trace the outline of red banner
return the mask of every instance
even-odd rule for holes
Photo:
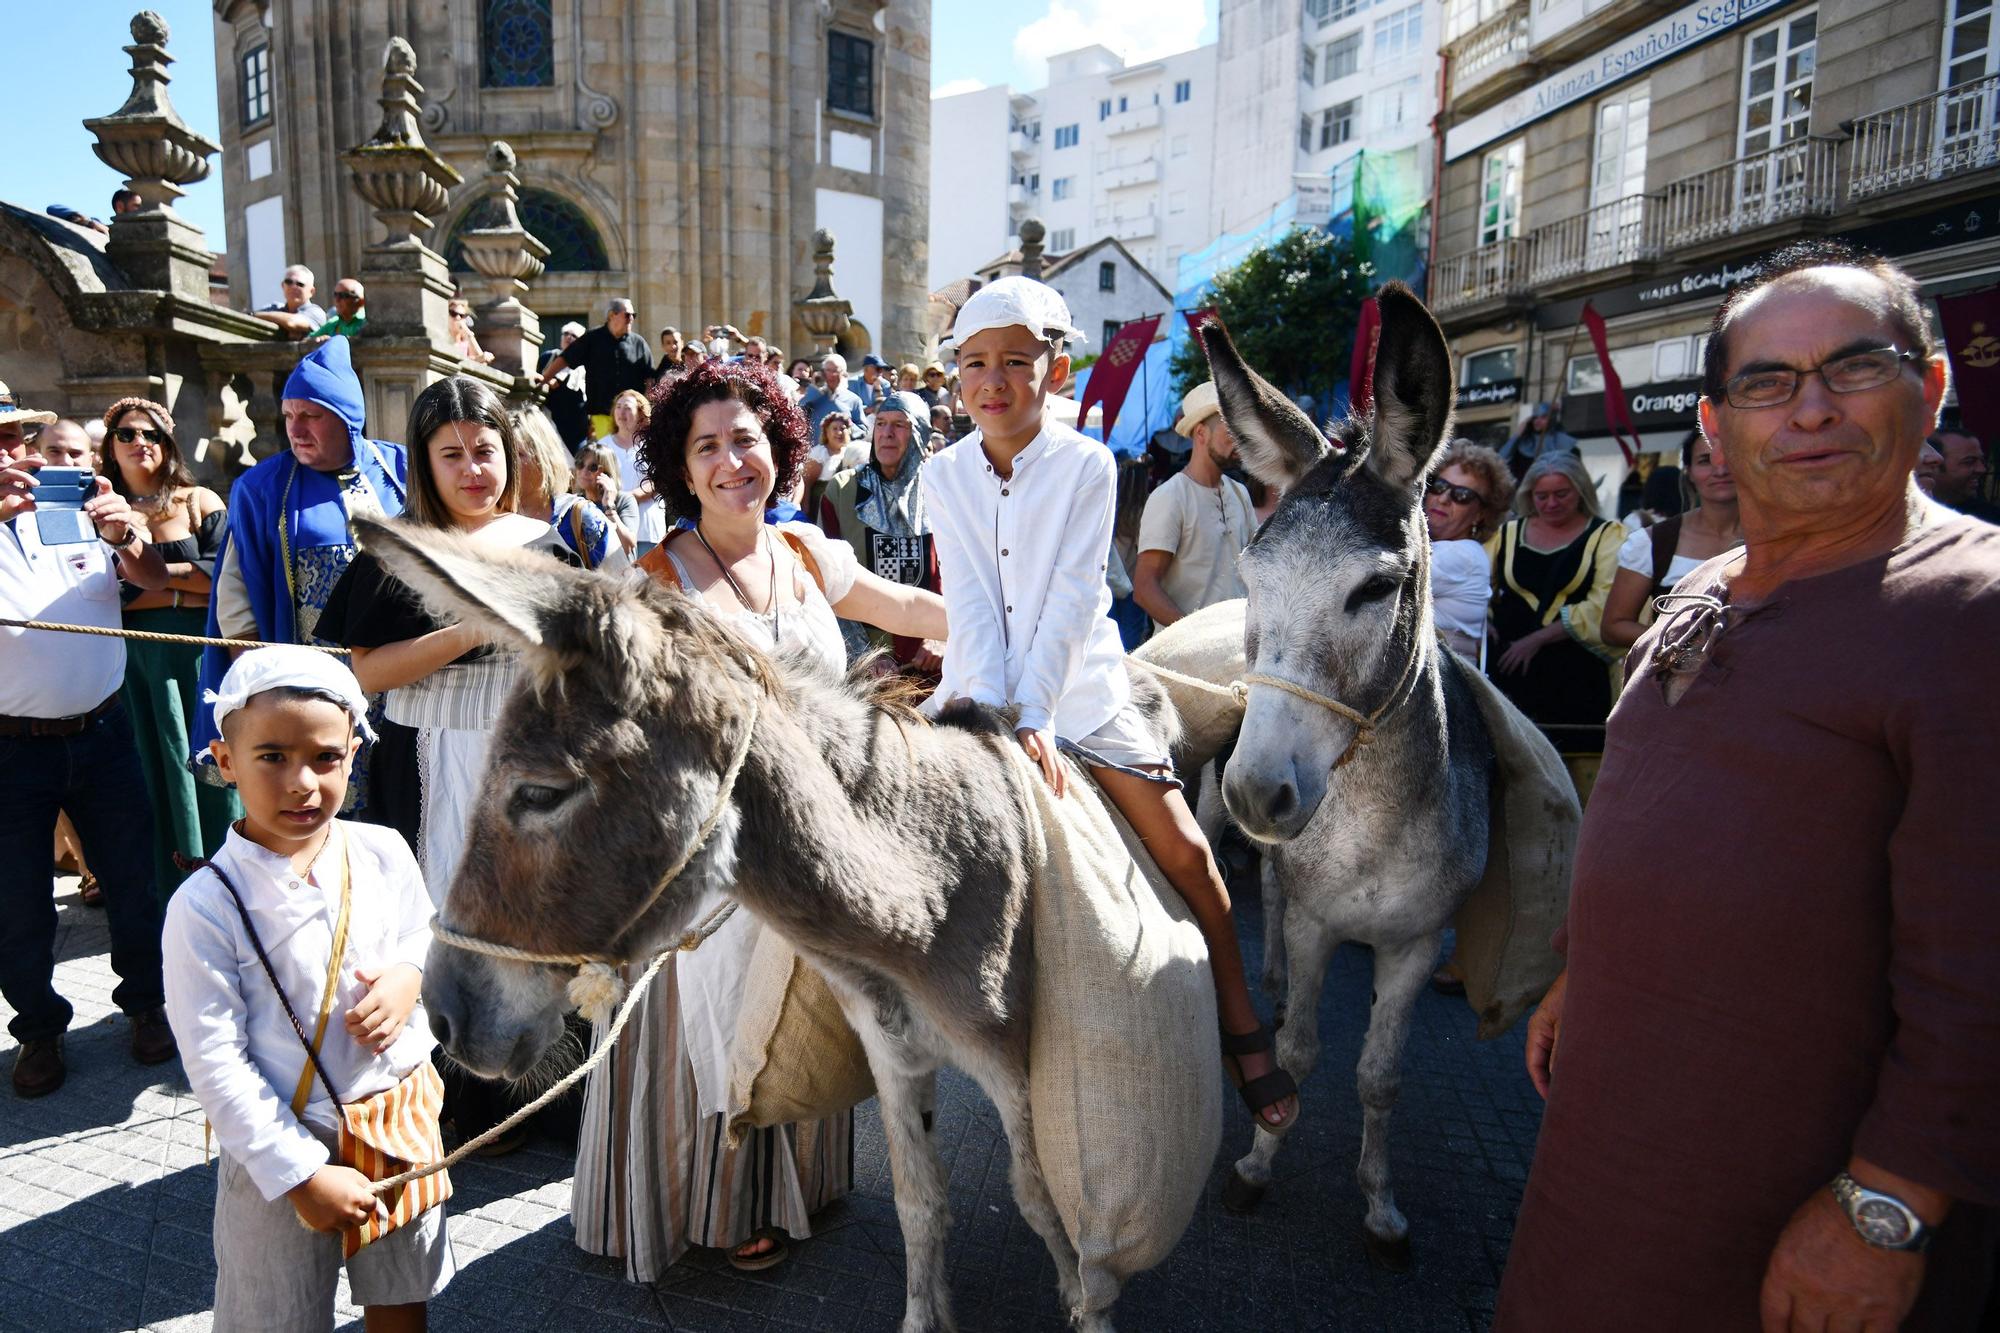
[[[1185,312],[1185,318],[1188,324],[1190,335],[1198,338],[1202,327],[1207,323],[1219,318],[1218,312],[1212,307],[1205,307]]]
[[[2000,336],[2000,287],[1992,287],[1936,300],[1963,427],[1982,440],[1992,440],[2000,428]]]
[[[1092,367],[1079,404],[1077,427],[1083,429],[1093,402],[1103,404],[1102,439],[1108,443],[1119,411],[1163,315],[1128,322],[1118,330]]]
[[[1367,414],[1372,405],[1372,379],[1380,329],[1379,304],[1374,296],[1364,299],[1359,313],[1350,365],[1349,385],[1350,410],[1358,416]]]
[[[1603,319],[1586,299],[1581,314],[1582,321],[1590,336],[1599,361],[1604,384],[1604,412],[1607,425],[1620,447],[1628,467],[1633,464],[1640,441],[1636,426],[1630,414],[1629,402],[1607,350],[1606,326]]]

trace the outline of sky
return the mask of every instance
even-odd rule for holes
[[[110,195],[123,178],[97,160],[82,119],[114,113],[130,92],[129,63],[122,50],[139,0],[64,0],[36,6],[35,21],[9,25],[10,77],[0,80],[0,124],[8,127],[9,144],[0,158],[0,199],[37,209],[59,202],[108,220]],[[1131,61],[1150,59],[1215,40],[1217,0],[1024,0],[998,5],[962,0],[933,0],[933,96],[1002,83],[1024,92],[1044,86],[1047,56],[1093,43],[1104,44]],[[146,0],[169,24],[173,80],[169,90],[176,110],[191,127],[212,139],[218,138],[211,0]],[[211,177],[189,188],[176,209],[205,231],[212,249],[225,243],[219,156],[211,159]]]

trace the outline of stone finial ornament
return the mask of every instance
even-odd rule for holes
[[[1037,218],[1029,217],[1022,222],[1019,231],[1022,275],[1038,280],[1042,277],[1044,266],[1044,242],[1046,235],[1045,225]]]
[[[174,58],[165,50],[170,31],[163,17],[152,11],[142,11],[130,21],[133,43],[123,48],[131,59],[132,91],[122,106],[112,114],[83,122],[96,139],[93,150],[104,163],[128,177],[126,185],[141,195],[145,210],[166,209],[185,192],[181,187],[205,179],[211,170],[208,160],[220,147],[191,129],[175,112],[166,86],[172,81],[168,69]]]
[[[416,58],[413,48],[402,37],[391,37],[384,52],[382,94],[378,100],[384,115],[374,135],[342,157],[353,175],[355,188],[388,229],[390,246],[421,244],[416,237],[431,230],[434,216],[445,205],[451,188],[463,182],[459,173],[425,145],[421,132],[418,96],[424,91],[415,76]]]
[[[851,324],[852,305],[834,292],[831,276],[836,238],[830,230],[819,228],[813,234],[815,283],[809,294],[798,305],[797,318],[813,339],[816,353],[821,355],[833,351],[838,338]]]

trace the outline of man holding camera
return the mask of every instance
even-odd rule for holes
[[[53,835],[59,812],[70,814],[102,888],[111,936],[110,958],[120,980],[112,998],[132,1020],[132,1055],[142,1064],[164,1063],[177,1053],[163,1010],[159,915],[152,880],[152,815],[130,721],[119,700],[127,653],[119,638],[0,627],[0,993],[16,1013],[8,1027],[19,1044],[12,1076],[15,1094],[34,1098],[57,1090],[66,1077],[62,1041],[74,1010],[53,988],[57,915],[52,897]],[[145,590],[165,588],[168,568],[106,477],[91,478],[79,511],[95,529],[95,540],[44,543],[35,494],[48,461],[33,446],[41,428],[56,423],[55,413],[26,409],[0,384],[0,619],[120,627],[120,577]]]

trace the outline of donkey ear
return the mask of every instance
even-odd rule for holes
[[[357,519],[354,528],[358,546],[414,591],[433,614],[475,627],[495,642],[511,646],[547,665],[565,667],[605,651],[611,640],[629,638],[630,608],[623,605],[624,592],[614,581],[576,571],[537,553],[476,547],[460,535],[396,521]]]
[[[1225,422],[1236,439],[1247,469],[1262,483],[1288,491],[1331,450],[1331,445],[1306,414],[1246,365],[1219,321],[1205,321],[1200,330]]]
[[[1377,295],[1381,319],[1373,382],[1373,416],[1368,466],[1386,483],[1400,489],[1424,474],[1448,434],[1454,401],[1448,348],[1438,323],[1408,287],[1399,282],[1388,283]]]

